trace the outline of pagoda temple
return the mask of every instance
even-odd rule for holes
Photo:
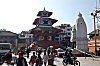
[[[33,34],[33,40],[35,43],[35,45],[46,48],[46,47],[53,46],[55,48],[61,47],[61,44],[58,44],[55,39],[56,35],[63,30],[58,29],[53,27],[52,25],[58,21],[58,20],[50,18],[50,17],[52,14],[52,12],[47,11],[46,12],[45,7],[43,11],[39,11],[37,15],[39,18],[36,18],[33,23],[33,25],[36,25],[36,27],[30,30],[30,34]]]

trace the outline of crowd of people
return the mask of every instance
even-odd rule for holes
[[[33,56],[32,54],[31,58],[28,57],[30,57],[29,54],[31,51],[28,47],[26,51],[27,52],[25,52],[21,50],[19,50],[17,54],[18,54],[19,57],[17,58],[15,63],[16,63],[17,66],[28,66],[28,61],[27,63],[25,56],[24,58],[24,54],[26,54],[28,56],[26,57],[30,59],[29,61],[29,63],[31,66],[35,65],[36,66],[42,66],[44,63],[44,66],[48,66],[47,65],[47,62],[50,62],[48,64],[49,64],[53,65],[54,57],[53,52],[49,51],[50,49],[44,51],[43,55],[41,58],[42,50],[38,49],[35,51],[33,51]],[[11,64],[12,58],[12,54],[11,49],[9,52],[5,54],[2,58],[2,60],[3,64],[6,60],[7,64],[9,64],[7,63]],[[49,54],[48,55],[48,53],[49,53]],[[50,59],[50,60],[49,61],[49,59]]]
[[[46,50],[44,52],[42,58],[41,56],[42,52],[39,48],[39,50],[35,49],[38,51],[32,53],[34,54],[32,55],[30,60],[29,63],[30,64],[33,66],[35,63],[35,66],[42,66],[44,63],[44,66],[47,66],[47,62],[48,64],[49,65],[53,65],[54,63],[53,64],[54,60],[54,55],[52,51]],[[49,51],[49,55],[48,53]]]
[[[42,66],[44,63],[44,66],[50,65],[54,65],[54,60],[55,56],[53,50],[54,49],[48,48],[44,51],[44,52],[42,57],[41,58],[42,50],[38,49],[40,50],[36,49],[36,51],[33,51],[33,53],[31,57],[32,58],[29,58],[29,54],[31,50],[28,48],[27,47],[26,54],[27,54],[27,58],[31,59],[29,61],[30,66],[31,65],[32,66],[36,65],[34,66]],[[24,54],[24,52],[20,50],[19,52],[18,50],[18,53],[19,57],[17,58],[15,63],[16,63],[17,66],[28,66],[28,64],[25,57],[23,56]],[[10,63],[12,58],[12,54],[11,49],[6,55],[2,57],[2,60],[3,62],[6,61]],[[72,55],[71,52],[69,56],[68,54],[68,51],[66,49],[65,55],[68,61],[72,60],[70,59],[70,55]],[[47,65],[47,63],[48,63],[48,64]]]

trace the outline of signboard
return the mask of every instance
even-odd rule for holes
[[[26,43],[18,43],[18,48],[25,47],[26,47]]]

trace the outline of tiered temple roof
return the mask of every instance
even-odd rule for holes
[[[43,19],[41,18],[36,18],[34,22],[33,21],[33,25],[36,25],[38,23],[36,22],[40,22],[38,21]],[[52,25],[58,21],[58,20],[50,18],[44,18],[50,20],[51,20],[52,24]]]
[[[33,34],[33,38],[34,36],[33,41],[37,43],[35,44],[42,47],[43,45],[43,47],[47,47],[51,45],[57,47],[61,46],[59,45],[58,44],[55,40],[55,36],[60,32],[63,30],[58,29],[53,27],[52,25],[58,21],[58,20],[50,18],[49,18],[52,14],[52,12],[47,11],[46,12],[45,7],[43,11],[39,11],[37,15],[38,16],[40,17],[38,18],[36,18],[33,23],[33,25],[36,25],[36,27],[30,30],[30,34]]]
[[[47,11],[46,12],[45,7],[43,11],[39,11],[37,15],[38,16],[42,17],[43,12],[44,13],[47,14],[48,12],[48,16],[49,18],[52,14],[52,12]]]

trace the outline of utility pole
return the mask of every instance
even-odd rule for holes
[[[97,51],[97,47],[96,43],[97,45],[96,38],[96,24],[95,19],[97,15],[96,11],[95,13],[91,13],[92,17],[93,15],[94,23],[94,31],[95,37],[94,36],[95,45],[95,56]]]

